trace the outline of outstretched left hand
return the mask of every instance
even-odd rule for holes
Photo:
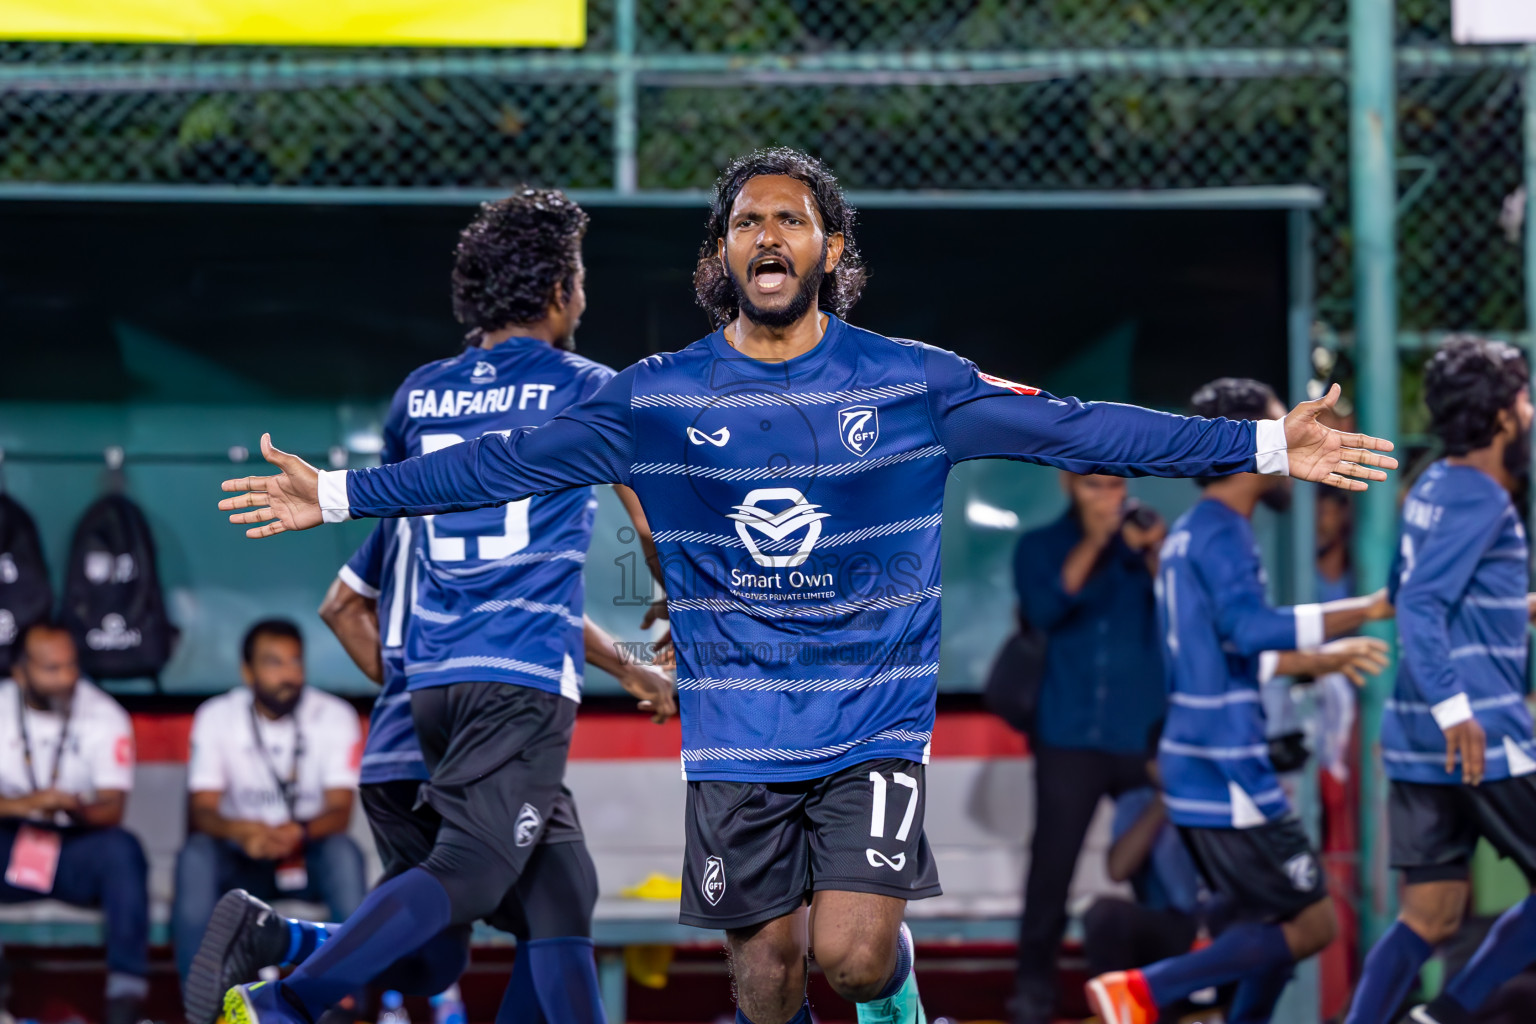
[[[1335,383],[1321,399],[1299,403],[1285,418],[1283,423],[1287,445],[1289,472],[1293,478],[1321,483],[1347,491],[1364,491],[1370,481],[1380,482],[1387,478],[1384,470],[1397,469],[1397,459],[1375,452],[1389,452],[1395,448],[1391,441],[1358,433],[1346,433],[1327,427],[1318,421],[1319,415],[1336,404],[1342,391]]]

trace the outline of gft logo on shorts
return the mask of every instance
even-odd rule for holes
[[[1284,869],[1294,888],[1300,892],[1306,892],[1312,890],[1318,883],[1318,869],[1315,859],[1310,852],[1294,856],[1285,862]]]
[[[700,887],[701,893],[711,906],[717,906],[723,897],[726,889],[726,882],[724,866],[721,857],[711,855],[705,861],[703,876]]]
[[[517,817],[514,828],[514,837],[515,845],[520,848],[526,847],[533,843],[539,832],[542,822],[539,812],[531,804],[525,803],[521,808]]]

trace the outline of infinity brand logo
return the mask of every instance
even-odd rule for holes
[[[887,867],[898,872],[903,870],[906,858],[904,853],[899,853],[893,858],[887,856],[881,852],[872,848],[866,848],[866,859],[871,867]]]
[[[743,503],[735,506],[737,512],[727,514],[727,518],[735,520],[737,533],[758,565],[770,567],[794,567],[804,563],[813,549],[822,532],[821,520],[829,515],[816,511],[821,506],[808,503],[804,495],[796,488],[760,488],[748,492]],[[759,546],[753,530],[772,541],[781,541],[802,528],[806,533],[795,552],[785,555],[764,554]],[[792,504],[776,513],[758,506],[760,502],[787,501]]]
[[[695,427],[689,426],[687,430],[687,435],[692,444],[699,445],[707,443],[717,447],[723,447],[730,439],[729,428],[723,426],[713,434],[707,434]]]
[[[514,835],[515,845],[520,848],[529,846],[538,835],[542,822],[539,811],[530,804],[525,803],[520,810],[514,826]]]

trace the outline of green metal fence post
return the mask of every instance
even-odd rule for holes
[[[1394,9],[1393,0],[1350,0],[1350,167],[1358,370],[1356,403],[1362,432],[1393,439],[1398,433],[1399,379],[1396,340],[1396,239]],[[1367,949],[1383,932],[1392,915],[1395,900],[1385,859],[1384,827],[1385,783],[1379,756],[1380,724],[1384,702],[1392,687],[1391,673],[1382,673],[1361,692],[1361,942]],[[1368,589],[1386,584],[1395,536],[1397,477],[1388,483],[1371,487],[1360,499],[1354,552],[1359,584]],[[1391,631],[1370,630],[1390,638]]]
[[[635,58],[637,22],[636,0],[615,0],[615,46],[614,79],[615,96],[614,127],[615,168],[613,188],[620,194],[633,194],[638,188],[637,161],[636,157],[638,126],[637,71]]]

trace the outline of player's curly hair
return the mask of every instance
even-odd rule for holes
[[[1260,420],[1268,418],[1272,401],[1278,401],[1278,397],[1270,386],[1256,379],[1224,377],[1208,382],[1196,390],[1189,402],[1195,415],[1211,418],[1224,418],[1236,420]],[[1222,477],[1201,477],[1196,479],[1197,485],[1203,489]]]
[[[757,176],[784,175],[801,181],[812,191],[826,236],[840,232],[844,237],[844,249],[837,267],[822,279],[817,306],[844,318],[860,298],[868,275],[854,238],[855,211],[833,173],[821,160],[793,148],[777,147],[757,150],[733,160],[715,182],[706,230],[694,276],[697,301],[717,328],[738,316],[736,292],[718,257],[718,242],[725,236],[727,219],[736,198],[747,181]]]
[[[1516,348],[1504,342],[1467,335],[1456,335],[1446,339],[1427,364],[1424,374],[1425,399],[1431,415],[1430,431],[1440,439],[1446,455],[1462,455],[1490,444],[1499,430],[1498,413],[1513,406],[1518,393],[1529,384],[1529,370],[1524,355]]]
[[[529,324],[544,320],[558,284],[569,294],[575,284],[581,245],[590,218],[580,206],[560,191],[521,186],[507,198],[482,204],[479,213],[460,234],[452,277],[453,311],[458,322],[479,331],[494,331],[511,324]]]
[[[1210,418],[1218,417],[1239,420],[1261,420],[1269,417],[1271,403],[1278,401],[1278,397],[1270,386],[1254,379],[1225,377],[1211,381],[1197,389],[1191,399],[1192,410],[1198,415]]]

